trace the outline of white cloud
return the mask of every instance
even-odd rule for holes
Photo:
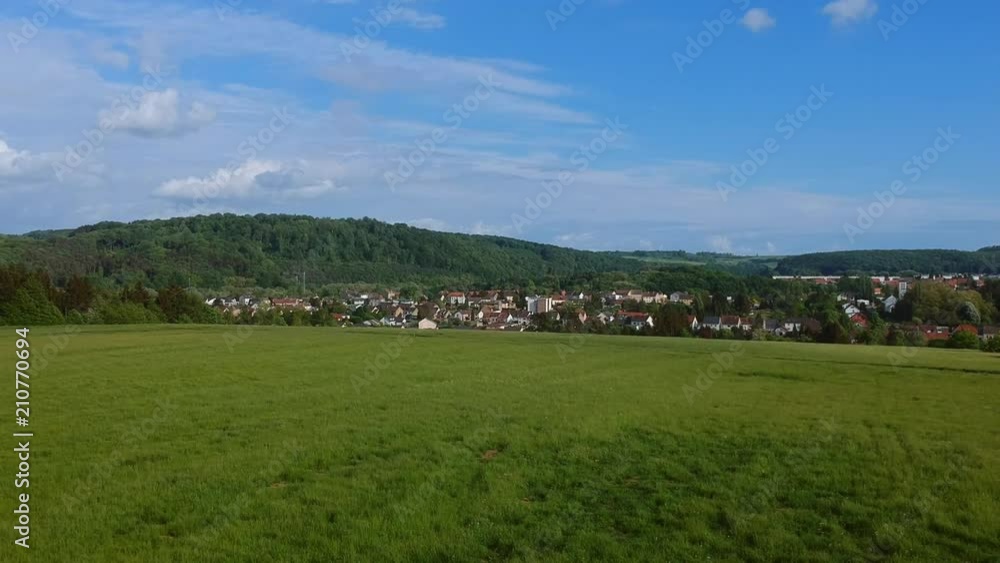
[[[143,137],[160,137],[173,136],[197,130],[213,121],[216,116],[214,110],[199,102],[193,102],[186,112],[182,110],[179,92],[173,88],[162,91],[145,92],[135,108],[124,107],[117,113],[107,110],[103,111],[99,116],[101,120],[110,120],[116,128]]]
[[[402,91],[425,93],[435,109],[450,106],[473,93],[482,77],[492,76],[498,87],[495,97],[482,105],[481,111],[523,115],[543,120],[554,115],[558,121],[579,120],[579,113],[555,105],[550,99],[573,94],[573,88],[534,76],[543,69],[534,64],[518,61],[439,55],[389,46],[385,41],[372,40],[350,57],[345,57],[345,48],[354,49],[354,36],[326,32],[263,13],[234,13],[226,16],[225,25],[219,25],[218,17],[213,9],[182,10],[165,4],[137,1],[126,3],[115,0],[87,3],[86,11],[74,2],[71,11],[117,32],[141,37],[133,42],[142,62],[159,62],[169,69],[168,59],[175,65],[210,54],[215,57],[265,56],[293,70],[302,71],[353,89],[368,91]],[[404,12],[409,22],[426,28],[443,22],[438,15]],[[537,98],[549,98],[547,107],[540,107]],[[417,10],[408,4],[403,10]],[[501,92],[509,97],[501,102]]]
[[[234,168],[221,168],[206,177],[192,177],[167,180],[156,189],[155,194],[167,198],[194,200],[200,202],[213,200],[244,199],[257,197],[302,198],[311,198],[333,192],[342,191],[331,178],[322,178],[306,173],[305,169],[309,165],[304,162],[288,163],[273,161],[264,161],[251,159]]]
[[[446,21],[443,16],[436,14],[423,12],[410,8],[401,8],[398,13],[394,16],[394,21],[399,21],[413,28],[426,30],[439,29],[445,27]]]
[[[0,187],[16,186],[48,179],[54,176],[52,165],[56,161],[57,155],[36,154],[25,150],[19,150],[12,147],[4,140],[0,138]]]
[[[843,26],[869,19],[877,12],[878,6],[873,0],[835,0],[824,6],[823,13],[831,17],[833,24],[839,26]]]
[[[761,32],[774,27],[776,23],[775,19],[771,17],[766,9],[760,8],[754,8],[747,11],[741,21],[743,25],[755,33]]]

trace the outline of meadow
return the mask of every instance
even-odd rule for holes
[[[0,448],[0,507],[6,539],[0,561],[94,562],[225,561],[997,561],[1000,556],[1000,357],[977,352],[627,337],[266,327],[144,326],[33,330],[30,335],[35,365],[31,377],[31,551],[13,546],[15,438]],[[3,365],[14,365],[14,330],[0,338]],[[15,431],[11,385],[5,429]]]

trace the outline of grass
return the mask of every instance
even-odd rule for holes
[[[621,337],[257,327],[247,335],[231,327],[88,327],[58,343],[59,329],[31,331],[36,370],[32,378],[31,552],[13,546],[14,455],[0,455],[5,484],[0,503],[8,538],[0,560],[61,562],[176,561],[997,561],[1000,544],[1000,358],[976,352],[921,350],[909,359],[888,348],[745,342],[734,354],[731,342]],[[0,356],[12,365],[14,335],[11,329]]]

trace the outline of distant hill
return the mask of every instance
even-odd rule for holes
[[[611,253],[619,256],[642,261],[651,267],[666,266],[703,266],[741,275],[769,275],[777,265],[781,257],[775,256],[747,256],[710,252],[696,252],[656,250],[658,251],[620,251]]]
[[[955,273],[1000,273],[1000,248],[995,247],[973,252],[952,250],[871,250],[818,253],[787,257],[778,262],[776,273],[783,275],[841,275],[855,272],[897,274],[908,271],[932,274]]]
[[[443,233],[368,219],[322,219],[304,216],[219,214],[206,216],[126,223],[104,222],[67,231],[40,231],[17,237],[0,237],[0,262],[15,262],[47,270],[57,278],[77,274],[99,276],[117,284],[140,277],[155,288],[174,283],[214,289],[233,284],[264,287],[295,286],[303,271],[309,285],[362,282],[397,284],[404,282],[489,285],[522,284],[548,276],[567,277],[605,271],[638,271],[643,265],[637,261],[606,253],[582,251],[500,237]]]
[[[244,287],[294,287],[300,285],[303,272],[310,288],[331,283],[370,283],[399,286],[411,282],[425,286],[476,287],[529,287],[536,282],[554,288],[575,280],[587,285],[598,274],[621,272],[628,274],[658,269],[685,270],[705,268],[738,275],[838,275],[855,272],[900,274],[909,271],[924,273],[974,272],[1000,272],[1000,247],[989,247],[976,252],[948,250],[888,250],[833,252],[783,257],[748,257],[706,252],[662,251],[604,252],[583,251],[501,237],[437,232],[369,219],[324,219],[305,216],[221,214],[127,223],[105,222],[69,230],[36,231],[20,236],[0,236],[0,264],[18,263],[48,271],[58,281],[75,274],[99,278],[107,285],[118,285],[138,279],[157,289],[173,283],[203,288]]]

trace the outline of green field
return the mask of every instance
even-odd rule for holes
[[[5,542],[0,561],[90,562],[157,561],[999,561],[1000,543],[1000,358],[977,352],[921,350],[905,358],[900,349],[747,342],[732,353],[733,342],[657,338],[296,328],[172,327],[91,327],[62,339],[62,328],[31,331],[35,365],[31,381],[31,551],[13,546],[15,442],[8,433],[0,461],[5,484],[0,494]],[[13,367],[14,329],[4,329],[0,357]],[[13,385],[9,385],[5,428],[15,432]]]

